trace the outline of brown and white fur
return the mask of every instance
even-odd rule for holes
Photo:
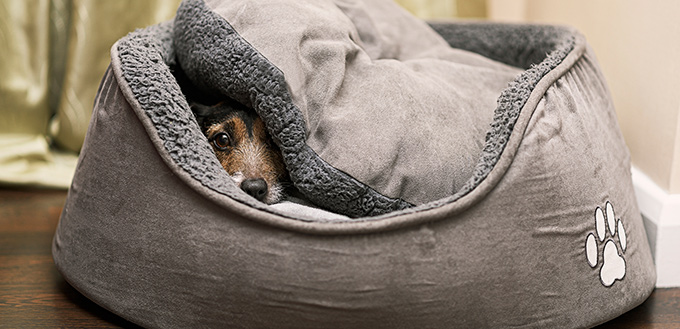
[[[241,189],[256,199],[268,204],[279,202],[283,197],[283,182],[287,180],[288,175],[284,165],[281,153],[267,132],[263,122],[255,112],[237,102],[231,100],[221,102],[215,105],[207,106],[195,103],[191,106],[201,129],[212,147],[220,163]]]

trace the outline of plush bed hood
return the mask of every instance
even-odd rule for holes
[[[503,30],[493,25],[459,24],[453,29],[445,24],[428,26],[407,14],[390,2],[376,1],[362,7],[316,1],[316,6],[295,2],[290,13],[273,5],[276,1],[254,2],[189,0],[182,3],[174,23],[120,41],[122,71],[140,102],[160,95],[145,79],[167,79],[160,101],[164,106],[143,106],[159,127],[159,133],[171,155],[205,185],[219,190],[228,178],[224,175],[191,120],[191,114],[181,89],[163,69],[165,64],[187,81],[197,98],[231,97],[255,109],[281,149],[293,183],[304,196],[322,208],[353,217],[375,216],[414,206],[434,206],[452,201],[466,194],[484,179],[502,152],[517,115],[540,78],[558,64],[573,47],[575,34],[568,29],[509,26]],[[143,42],[146,33],[164,33],[156,60],[150,63],[146,55],[129,53],[127,44]],[[518,47],[494,48],[494,42]],[[270,17],[267,24],[259,23],[263,16]],[[171,111],[171,107],[182,107],[183,111]],[[524,72],[514,67],[530,68]]]

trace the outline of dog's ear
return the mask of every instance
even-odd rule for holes
[[[190,100],[189,104],[192,111],[200,127],[202,127],[205,120],[210,114],[214,109],[214,105],[205,105],[197,102],[191,101]]]

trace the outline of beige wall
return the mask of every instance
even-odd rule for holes
[[[631,151],[634,165],[646,174],[663,189],[675,194],[680,193],[680,0],[658,0],[654,1],[636,0],[488,0],[487,6],[490,20],[522,21],[557,24],[567,24],[578,28],[586,37],[595,50],[611,90],[623,134]]]

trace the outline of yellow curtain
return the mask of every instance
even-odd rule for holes
[[[397,3],[417,17],[425,19],[452,18],[456,16],[456,0],[396,0]]]
[[[486,4],[487,0],[396,0],[396,2],[416,16],[425,19],[436,19],[467,18],[484,18],[487,16],[486,11]]]
[[[0,185],[26,185],[61,188],[68,188],[76,163],[77,153],[82,145],[99,82],[110,60],[110,49],[114,42],[132,30],[157,23],[172,18],[181,0],[0,0]]]

